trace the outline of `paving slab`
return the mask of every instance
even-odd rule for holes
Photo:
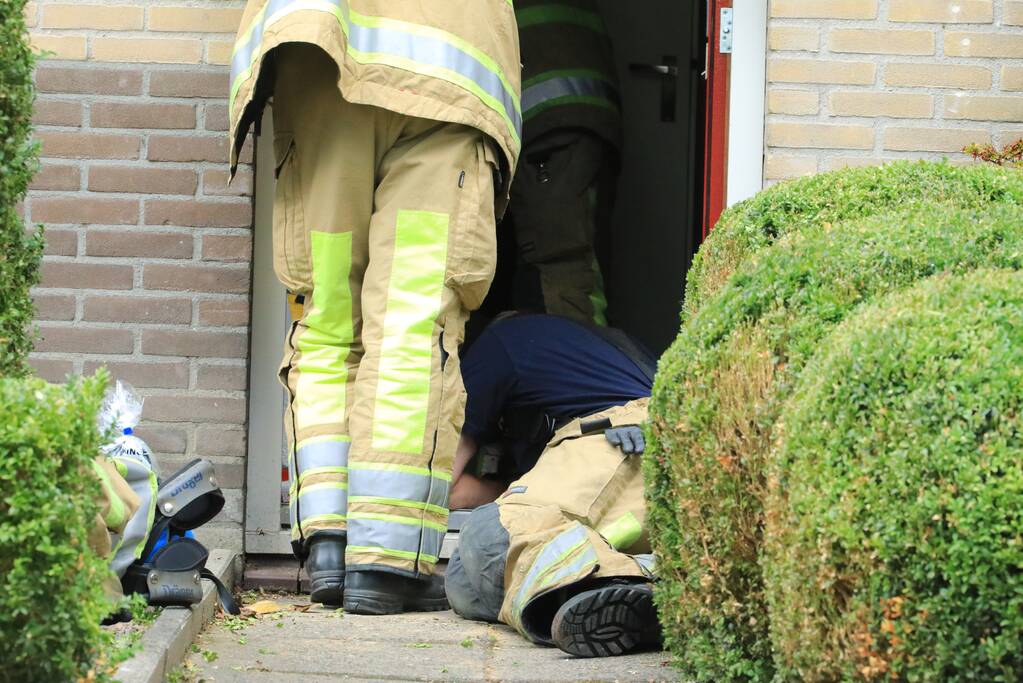
[[[186,657],[183,680],[223,683],[247,682],[358,681],[548,681],[552,682],[673,681],[679,677],[668,665],[668,655],[658,652],[603,659],[577,659],[556,649],[532,646],[508,627],[462,620],[451,611],[379,617],[351,615],[320,606],[309,606],[307,596],[281,594],[261,596],[284,608],[280,611],[251,617],[246,620],[215,619],[198,637]]]

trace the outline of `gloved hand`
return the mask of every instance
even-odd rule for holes
[[[621,449],[624,454],[631,455],[643,454],[645,447],[644,435],[642,428],[637,425],[624,425],[605,430],[605,436],[609,443]]]

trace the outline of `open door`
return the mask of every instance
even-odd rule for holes
[[[734,33],[732,0],[708,0],[705,87],[705,135],[702,231],[703,238],[710,232],[725,207],[727,192],[728,139],[732,37]]]

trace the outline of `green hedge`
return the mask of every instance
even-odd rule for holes
[[[71,681],[88,674],[101,642],[100,620],[108,611],[101,585],[108,572],[105,561],[90,553],[85,543],[95,517],[99,484],[89,464],[100,448],[96,417],[106,382],[105,374],[89,379],[80,379],[68,385],[51,385],[39,379],[0,379],[0,581],[0,681],[17,683]]]
[[[644,462],[650,524],[662,578],[656,592],[668,644],[686,674],[700,681],[769,680],[773,673],[763,581],[758,562],[762,537],[765,459],[775,438],[774,424],[794,382],[834,326],[864,302],[940,272],[966,272],[993,264],[1008,268],[1023,268],[1023,207],[995,206],[983,211],[951,209],[945,204],[838,224],[804,228],[783,238],[745,263],[726,285],[693,316],[659,364],[651,405],[650,444]]]
[[[937,277],[861,310],[832,334],[807,369],[783,414],[784,432],[771,466],[764,567],[780,680],[1023,681],[1023,273],[984,270],[964,277]]]
[[[812,176],[777,185],[729,209],[723,214],[696,256],[687,277],[683,321],[691,316],[720,288],[748,255],[790,232],[889,211],[915,204],[941,202],[964,208],[978,207],[993,203],[1023,204],[1023,174],[991,166],[958,167],[945,163],[921,162],[895,162],[884,166],[844,170]]]
[[[0,377],[25,374],[25,360],[32,344],[31,323],[34,312],[28,289],[37,282],[43,242],[41,233],[29,236],[17,211],[18,202],[23,198],[29,182],[37,167],[37,147],[31,139],[31,119],[35,92],[32,77],[34,58],[28,46],[23,11],[25,0],[8,0],[0,4]]]

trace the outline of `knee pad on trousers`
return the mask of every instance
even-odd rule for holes
[[[492,502],[473,511],[462,526],[459,535],[459,547],[449,564],[446,576],[446,588],[449,600],[456,613],[466,618],[496,622],[504,599],[504,575],[510,539],[507,530],[501,525],[498,506]]]

